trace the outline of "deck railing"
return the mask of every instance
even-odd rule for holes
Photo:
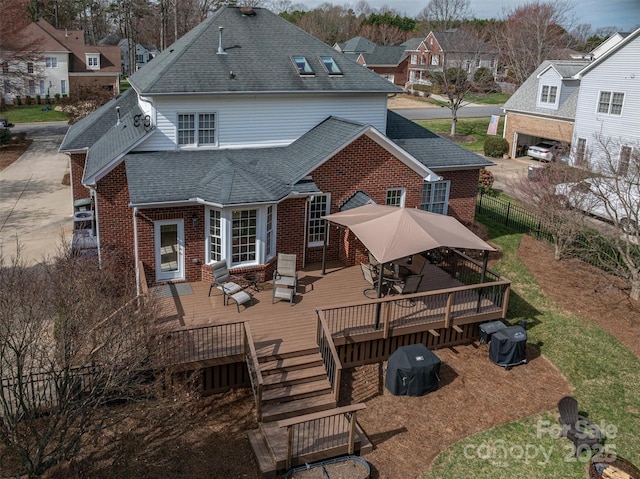
[[[262,405],[263,379],[260,368],[260,366],[249,324],[249,322],[244,322],[244,353],[247,366],[249,373],[251,385],[256,405],[256,415],[259,423],[262,419],[262,413],[261,409]]]
[[[492,313],[498,317],[505,317],[510,283],[504,280],[494,282],[405,295],[394,295],[355,304],[339,306],[318,311],[318,315],[323,317],[329,333],[332,337],[351,336],[383,331],[383,338],[390,337],[395,329],[440,322],[444,322],[444,327],[452,327],[456,319],[468,318]]]
[[[456,279],[465,285],[474,285],[482,282],[482,271],[483,267],[482,263],[455,249],[436,249],[429,252],[427,255],[431,263],[449,274],[451,277]],[[484,282],[493,282],[502,280],[499,274],[487,268],[484,277]]]
[[[165,365],[170,366],[186,365],[192,363],[233,356],[242,356],[245,351],[245,322],[236,322],[225,324],[178,330],[172,330],[163,334],[158,342],[162,350]]]
[[[333,341],[332,335],[327,325],[323,311],[316,311],[318,317],[317,322],[316,341],[319,347],[320,352],[325,370],[330,383],[335,400],[338,401],[339,397],[342,365]]]
[[[358,411],[366,408],[365,404],[356,404],[348,406],[284,420],[278,422],[278,426],[287,430],[287,444],[286,469],[291,469],[293,457],[298,458],[331,449],[343,447],[347,449],[344,453],[353,454],[355,450],[357,420],[356,416]]]

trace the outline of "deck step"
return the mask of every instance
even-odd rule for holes
[[[290,371],[314,367],[323,365],[321,354],[317,353],[278,359],[272,359],[270,360],[266,358],[260,362],[260,369],[263,377],[270,374],[278,374],[284,371]]]
[[[256,430],[248,431],[247,435],[257,463],[264,479],[275,479],[277,470],[276,462],[265,441],[262,431],[260,429]]]
[[[285,402],[274,404],[267,404],[262,406],[262,422],[268,422],[275,421],[325,410],[331,409],[336,407],[336,402],[333,394],[328,393],[311,397]]]
[[[326,393],[331,391],[331,386],[326,376],[323,379],[311,381],[306,383],[280,387],[265,390],[262,395],[262,405],[284,402],[287,402],[310,397]]]
[[[255,345],[259,363],[270,361],[287,359],[314,354],[319,354],[319,349],[317,345],[311,342],[305,340],[304,342],[300,343],[292,341],[275,346],[270,342],[265,345],[261,344],[258,340]]]
[[[316,381],[327,378],[326,372],[323,365],[313,367],[288,371],[273,372],[270,374],[263,376],[263,386],[265,390],[274,389],[280,387],[284,387],[313,382]]]

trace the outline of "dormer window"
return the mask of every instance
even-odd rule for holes
[[[291,58],[298,71],[301,76],[309,76],[314,75],[314,72],[305,56],[292,56]]]
[[[100,55],[98,54],[86,54],[86,61],[87,69],[96,70],[100,69]]]
[[[558,103],[558,87],[551,85],[541,85],[539,97],[538,102],[538,106],[544,108],[549,108],[556,107]]]
[[[320,59],[322,64],[329,75],[342,75],[342,72],[335,61],[333,57],[329,56],[321,56]]]

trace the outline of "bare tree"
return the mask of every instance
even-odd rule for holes
[[[21,260],[19,244],[16,256],[8,260],[0,255],[0,452],[3,474],[36,477],[62,460],[71,457],[77,452],[83,437],[117,418],[108,406],[112,401],[133,400],[147,397],[156,389],[147,372],[155,369],[154,349],[150,340],[154,315],[153,302],[137,299],[129,282],[122,281],[124,271],[108,256],[102,257],[102,268],[98,267],[97,260],[64,255],[35,267],[29,267]]]
[[[491,36],[496,47],[501,53],[503,62],[507,67],[509,75],[517,85],[522,84],[528,77],[543,61],[552,57],[554,51],[568,47],[571,43],[571,37],[566,32],[572,27],[573,19],[571,13],[574,7],[572,0],[557,0],[559,1],[530,2],[505,12],[505,20],[500,24],[496,24]]]
[[[473,16],[470,5],[471,0],[430,0],[429,2],[419,14],[419,18],[427,21],[431,24],[433,29],[440,31],[445,31],[458,26],[464,20]]]

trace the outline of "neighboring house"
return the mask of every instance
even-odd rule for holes
[[[277,252],[296,253],[299,266],[321,260],[325,235],[329,233],[327,257],[351,265],[367,257],[356,237],[327,227],[321,216],[370,201],[449,214],[468,224],[473,221],[479,169],[492,163],[386,109],[388,96],[401,90],[266,9],[223,7],[129,78],[132,88],[69,128],[59,150],[70,155],[73,198],[77,204],[92,204],[99,254],[115,249],[132,268],[142,264],[148,283],[211,280],[209,263],[223,259],[236,271],[255,271],[267,279],[272,273]]]
[[[403,46],[380,46],[376,45],[371,51],[358,54],[356,61],[391,82],[399,86],[404,87],[406,81],[408,70],[408,57]]]
[[[640,89],[638,85],[640,70],[637,60],[640,49],[640,28],[632,33],[615,34],[587,56],[594,60],[552,60],[543,62],[504,105],[505,117],[504,137],[510,144],[510,157],[523,155],[527,147],[542,141],[558,141],[567,145],[571,162],[577,165],[584,164],[585,159],[602,154],[597,147],[596,137],[608,138],[619,143],[620,170],[624,171],[633,151],[640,142]]]
[[[0,73],[5,101],[12,103],[16,96],[36,95],[53,97],[57,94],[61,96],[70,95],[79,90],[82,86],[99,87],[119,93],[120,49],[114,46],[97,46],[85,45],[83,30],[57,30],[43,19],[38,22],[29,24],[23,33],[25,38],[35,42],[43,54],[40,61],[23,65],[4,65]],[[5,68],[20,68],[33,77],[25,80],[15,81],[1,77]]]
[[[130,43],[129,39],[121,39],[118,44],[121,54],[122,73],[127,76],[132,74],[142,67],[160,53],[154,45],[143,45],[136,43],[135,48],[135,66],[132,70],[130,67],[129,45]]]
[[[629,34],[616,34],[612,36],[616,41],[605,41],[609,49],[598,48],[597,58],[574,76],[580,83],[580,93],[577,104],[575,125],[573,130],[572,151],[572,160],[577,166],[588,160],[593,163],[604,161],[604,157],[609,153],[617,166],[617,172],[624,176],[627,172],[631,158],[640,154],[640,75],[640,28]],[[612,151],[605,152],[600,140],[609,143],[609,147]]]
[[[373,50],[377,45],[369,40],[361,36],[357,36],[348,40],[344,42],[339,42],[334,44],[333,48],[338,51],[347,55],[352,54],[357,54],[369,52]]]
[[[544,61],[504,104],[505,124],[503,136],[510,143],[509,156],[514,157],[525,155],[527,147],[545,140],[554,141],[570,144],[572,140],[580,82],[573,76],[590,63],[584,60]]]
[[[429,72],[436,71],[441,71],[445,68],[457,67],[466,70],[471,78],[478,68],[483,67],[489,69],[495,78],[497,74],[498,60],[498,52],[494,48],[477,38],[459,29],[453,29],[442,32],[430,32],[420,43],[413,39],[407,44],[407,53],[409,57],[409,63],[408,67],[409,75],[407,82],[411,84],[430,84],[429,78]]]

